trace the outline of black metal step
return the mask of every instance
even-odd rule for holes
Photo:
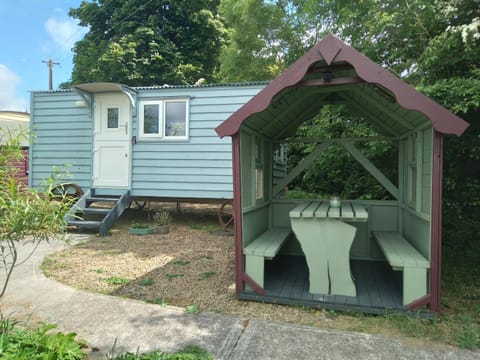
[[[95,196],[93,197],[89,197],[85,199],[87,204],[89,204],[97,202],[111,202],[115,203],[119,201],[119,197],[103,197]]]
[[[128,190],[120,196],[112,195],[95,195],[95,189],[89,189],[75,204],[65,216],[68,225],[81,228],[98,230],[100,235],[105,235],[112,226],[115,221],[123,212],[127,208],[130,201],[130,193]],[[95,203],[109,203],[109,206],[101,207],[91,207],[89,206]],[[85,216],[85,221],[80,218]]]
[[[93,229],[97,229],[100,227],[101,223],[101,221],[94,221],[74,220],[69,220],[68,223],[69,226],[77,226],[82,228]]]
[[[97,215],[108,214],[111,210],[111,208],[95,208],[90,207],[86,208],[78,209],[79,214],[80,213],[87,214],[99,214]]]

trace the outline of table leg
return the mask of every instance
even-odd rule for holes
[[[331,294],[349,296],[356,296],[356,290],[355,285],[352,279],[350,265],[350,251],[356,232],[356,227],[338,220],[328,219],[320,220],[321,225],[321,236],[325,239],[328,262],[328,269],[329,273]]]
[[[327,250],[324,241],[319,241],[319,230],[317,222],[308,219],[306,220],[300,218],[291,220],[292,228],[300,244],[305,255],[307,264],[309,269],[309,284],[310,282],[309,292],[319,294],[329,294],[328,262],[327,261]]]
[[[349,296],[356,296],[356,288],[351,276],[350,263],[350,249],[356,233],[356,227],[338,220],[330,219],[308,219],[296,218],[291,220],[292,228],[300,244],[305,255],[307,264],[309,269],[310,293],[323,294],[329,294]]]

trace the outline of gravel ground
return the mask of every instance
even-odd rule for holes
[[[90,291],[125,297],[158,304],[167,304],[184,308],[194,305],[202,311],[239,315],[247,319],[262,319],[288,322],[325,328],[375,333],[405,337],[398,329],[387,326],[381,317],[363,317],[358,315],[322,310],[237,300],[232,288],[234,283],[234,238],[232,233],[223,231],[219,225],[217,218],[218,205],[182,205],[181,212],[176,211],[175,204],[155,204],[150,205],[154,208],[169,208],[173,217],[169,234],[164,235],[156,234],[140,236],[129,235],[129,228],[132,223],[144,222],[148,221],[148,210],[128,209],[116,223],[109,236],[99,237],[94,234],[89,235],[86,240],[59,253],[50,255],[43,263],[42,268],[46,276],[68,285]]]
[[[327,311],[243,301],[236,300],[232,287],[234,282],[234,238],[232,233],[223,231],[217,223],[217,205],[182,205],[180,214],[172,204],[151,204],[154,208],[163,207],[170,208],[173,219],[170,233],[165,235],[156,234],[140,236],[130,235],[128,229],[131,223],[148,221],[148,211],[135,209],[127,210],[112,230],[110,236],[101,237],[91,234],[85,242],[50,256],[44,261],[43,270],[47,276],[65,284],[90,291],[136,299],[160,304],[164,303],[181,307],[196,305],[202,311],[216,312],[303,324],[330,327],[333,315]],[[339,328],[339,318],[335,315],[335,328]]]
[[[74,236],[82,241],[61,252],[51,255],[45,259],[42,268],[46,276],[68,285],[94,292],[131,298],[161,305],[165,304],[202,311],[238,315],[248,321],[252,319],[264,319],[341,330],[371,333],[402,338],[413,344],[440,343],[456,343],[449,332],[449,321],[431,323],[437,330],[423,334],[426,324],[419,326],[419,332],[411,328],[416,322],[406,322],[391,316],[372,316],[315,309],[237,300],[234,293],[234,238],[232,233],[224,231],[219,225],[217,217],[218,205],[182,205],[180,213],[174,204],[163,204],[153,203],[152,208],[168,208],[172,215],[171,232],[165,235],[158,234],[135,236],[129,233],[130,224],[149,221],[149,210],[128,209],[116,223],[109,236],[101,237],[94,234]]]

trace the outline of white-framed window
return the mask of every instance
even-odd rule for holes
[[[189,112],[189,99],[169,99],[167,100],[156,100],[140,101],[139,108],[139,139],[156,139],[173,140],[188,139],[188,135],[189,120],[188,116]]]

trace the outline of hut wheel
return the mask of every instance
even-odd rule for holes
[[[83,191],[77,184],[73,183],[66,183],[64,184],[60,184],[55,187],[51,191],[54,199],[78,199],[84,194]]]
[[[233,225],[234,221],[233,205],[233,201],[230,199],[225,201],[224,201],[220,208],[219,209],[218,214],[218,218],[220,225],[224,228],[222,229],[226,229],[231,225]]]

